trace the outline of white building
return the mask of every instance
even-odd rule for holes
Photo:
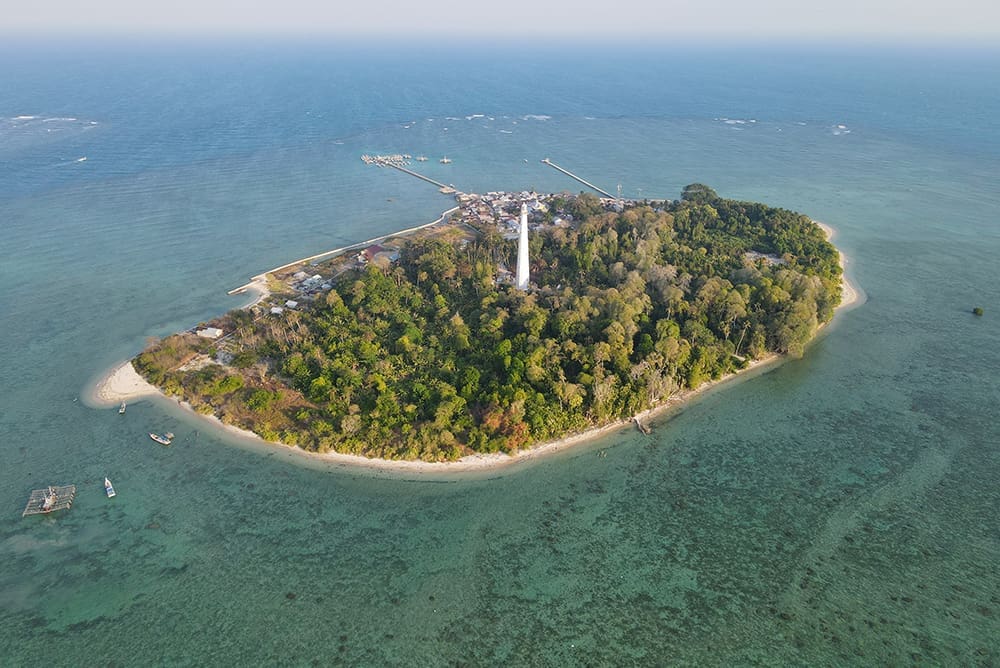
[[[219,328],[212,327],[208,327],[203,329],[196,331],[197,336],[212,339],[216,339],[223,335],[223,331]]]

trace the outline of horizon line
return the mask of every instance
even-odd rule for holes
[[[677,48],[708,47],[732,50],[747,48],[786,48],[791,47],[825,49],[843,47],[871,49],[928,46],[968,50],[1000,51],[1000,34],[976,33],[868,33],[806,34],[795,32],[745,35],[734,32],[689,32],[683,35],[670,35],[670,41],[665,43],[662,34],[646,33],[641,34],[572,32],[545,35],[543,40],[532,34],[514,36],[488,33],[477,34],[466,31],[459,35],[447,31],[416,34],[399,32],[351,32],[231,30],[97,30],[90,32],[75,30],[11,30],[9,26],[0,29],[0,36],[6,46],[46,43],[56,40],[77,44],[99,41],[110,47],[139,42],[150,45],[184,42],[217,46],[242,45],[253,42],[262,47],[297,45],[308,47],[369,44],[374,40],[393,40],[389,47],[419,45],[424,49],[441,50],[456,46],[501,47],[513,45],[528,46],[538,50],[572,48],[613,47],[635,50],[667,51]],[[587,38],[587,43],[579,43],[580,38]],[[429,46],[426,40],[436,40]],[[370,44],[381,48],[385,44]]]

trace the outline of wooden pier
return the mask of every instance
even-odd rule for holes
[[[611,199],[619,199],[619,198],[576,175],[552,162],[547,158],[543,158],[541,162],[548,165],[561,172],[567,175],[591,189]]]
[[[75,497],[76,489],[74,485],[67,486],[50,486],[44,489],[33,490],[21,517],[39,514],[47,514],[59,510],[69,509]]]
[[[411,175],[417,178],[437,186],[442,194],[453,194],[457,192],[455,188],[420,174],[401,165],[394,164],[387,165],[398,170]]]
[[[453,186],[445,184],[411,170],[406,167],[409,155],[379,155],[371,156],[366,154],[362,156],[362,160],[367,164],[382,167],[391,167],[415,177],[438,187],[440,192],[444,194],[455,194],[457,191]]]

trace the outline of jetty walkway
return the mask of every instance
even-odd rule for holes
[[[567,170],[554,163],[547,158],[543,158],[541,162],[548,165],[572,178],[593,190],[611,199],[619,199],[618,197],[608,192],[589,182]]]
[[[442,183],[405,167],[409,164],[409,154],[377,155],[370,155],[366,154],[361,156],[362,161],[369,165],[373,165],[379,167],[391,167],[429,183],[438,187],[443,194],[454,194],[458,192],[454,186]]]
[[[423,175],[409,169],[404,166],[397,164],[388,164],[387,166],[391,167],[439,187],[440,192],[444,194],[454,194],[458,191],[452,186],[442,183]]]

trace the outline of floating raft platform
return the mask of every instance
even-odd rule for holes
[[[50,486],[43,489],[33,490],[21,517],[30,515],[47,514],[59,510],[69,509],[75,499],[76,489],[75,485],[67,486]]]

